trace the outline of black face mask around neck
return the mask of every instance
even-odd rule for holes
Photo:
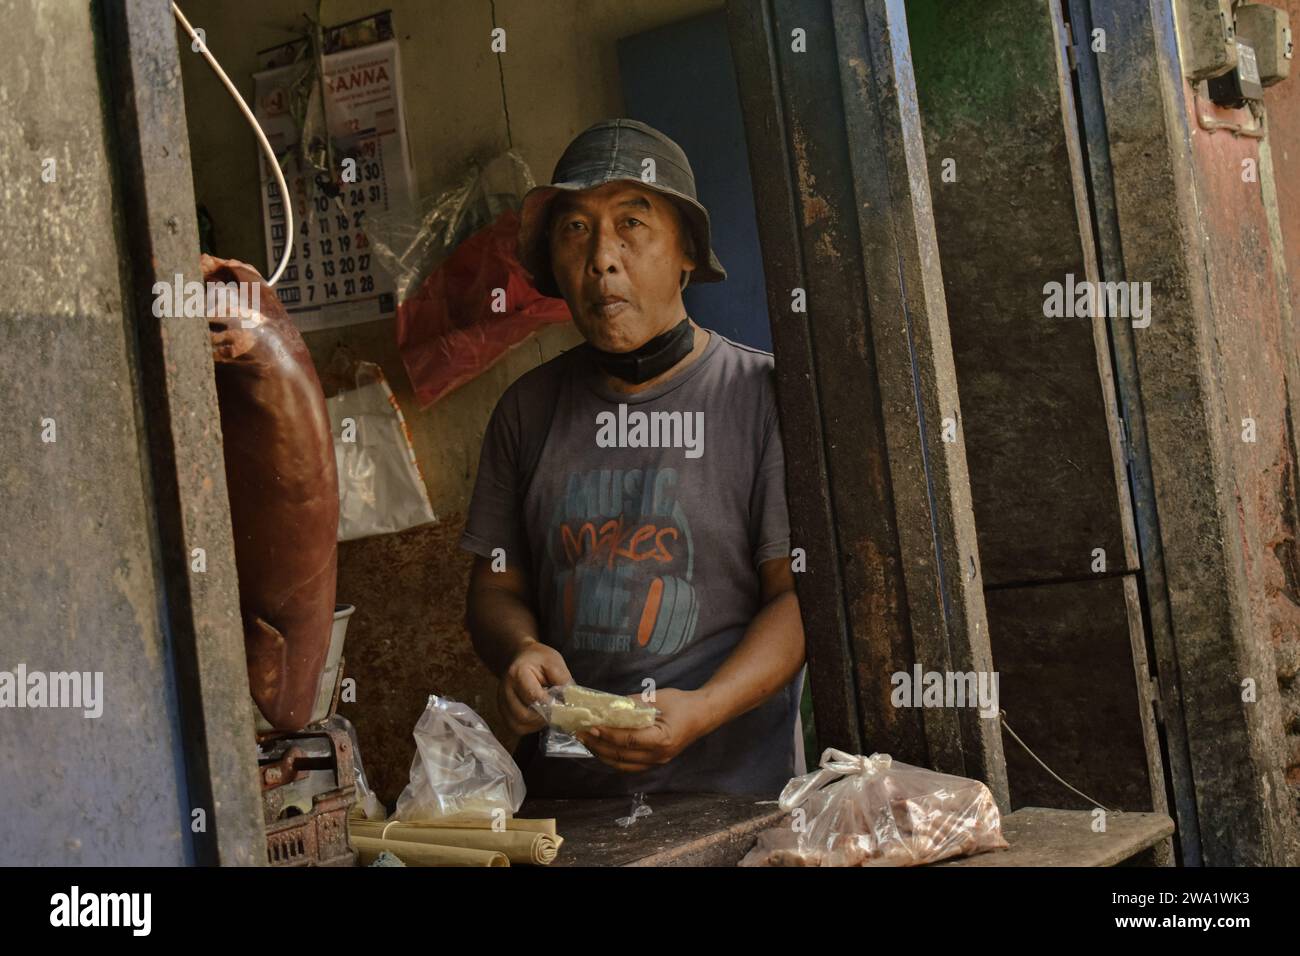
[[[587,344],[597,366],[606,373],[632,384],[640,384],[666,372],[688,355],[694,348],[694,335],[688,316],[671,329],[651,339],[635,350],[623,353],[607,352]]]

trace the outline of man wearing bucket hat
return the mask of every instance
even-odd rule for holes
[[[467,623],[477,652],[500,679],[500,708],[512,730],[525,735],[516,753],[530,793],[539,796],[593,796],[669,790],[775,794],[803,767],[797,732],[804,639],[791,571],[782,446],[772,380],[772,356],[701,328],[687,314],[680,295],[689,281],[722,281],[727,275],[711,248],[709,215],[697,199],[691,164],[677,143],[642,122],[613,118],[579,133],[560,158],[550,184],[529,191],[520,214],[519,257],[541,293],[564,297],[586,342],[519,377],[504,393],[488,424],[462,546],[477,555],[467,598]],[[539,754],[535,733],[544,723],[532,704],[546,699],[545,687],[569,683],[652,699],[660,714],[652,728],[598,728],[579,735],[597,759],[555,759]]]

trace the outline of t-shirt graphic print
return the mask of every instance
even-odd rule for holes
[[[677,494],[678,469],[667,466],[658,468],[594,469],[567,473],[564,494],[556,500],[547,540],[555,576],[556,602],[562,612],[561,632],[568,635],[568,646],[578,650],[620,654],[637,647],[655,655],[671,655],[692,642],[698,621],[699,605],[692,581],[694,558],[690,523]]]

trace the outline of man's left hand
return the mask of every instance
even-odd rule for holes
[[[686,691],[668,688],[657,690],[653,704],[660,712],[654,725],[644,729],[594,728],[576,735],[594,755],[608,765],[625,772],[641,772],[669,762],[696,740],[712,730],[700,691]],[[640,694],[629,696],[641,703]]]

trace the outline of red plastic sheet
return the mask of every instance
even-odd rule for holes
[[[546,297],[537,292],[516,256],[519,213],[509,209],[460,244],[397,309],[397,342],[420,407],[426,408],[450,392],[485,371],[513,347],[544,325],[572,320],[565,300]]]

